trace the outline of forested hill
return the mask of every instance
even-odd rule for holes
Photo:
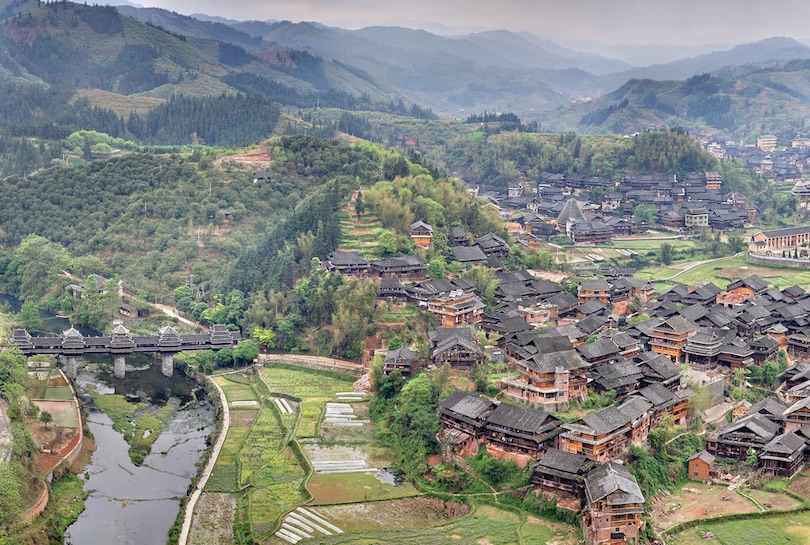
[[[575,105],[549,120],[544,126],[554,129],[594,133],[630,134],[644,130],[680,126],[704,130],[720,130],[731,136],[747,138],[760,133],[764,129],[794,135],[801,127],[810,112],[810,96],[806,91],[810,78],[810,60],[796,60],[768,67],[750,66],[731,68],[712,74],[697,75],[682,81],[631,80],[615,91],[593,101]]]
[[[59,138],[79,129],[95,130],[152,144],[178,144],[196,142],[212,145],[240,146],[273,134],[279,111],[271,103],[301,107],[329,106],[338,108],[387,111],[422,117],[434,117],[429,110],[406,108],[390,86],[351,66],[307,53],[263,43],[249,52],[241,46],[208,38],[188,37],[128,18],[112,7],[79,5],[67,2],[54,2],[45,4],[17,3],[18,12],[0,23],[0,131],[17,136]],[[195,118],[182,126],[164,126],[192,113]],[[250,97],[236,102],[225,100],[239,93]],[[242,34],[231,28],[231,34]]]
[[[278,138],[261,149],[273,166],[273,177],[253,183],[254,163],[241,164],[239,156],[218,157],[198,152],[183,157],[136,154],[74,166],[50,168],[24,178],[12,176],[0,181],[0,244],[11,249],[33,233],[63,246],[70,254],[94,260],[96,273],[126,279],[128,289],[148,298],[160,297],[193,275],[196,282],[210,289],[221,287],[234,260],[275,226],[283,224],[294,208],[340,174],[347,191],[359,181],[369,181],[379,173],[377,156],[334,141],[326,141],[305,137]],[[296,246],[296,236],[285,237],[282,232],[276,242]],[[323,215],[317,215],[307,219],[314,234]],[[0,249],[0,277],[3,261]]]

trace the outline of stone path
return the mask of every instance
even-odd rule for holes
[[[207,377],[216,388],[219,394],[223,411],[222,429],[214,445],[212,452],[196,486],[187,504],[183,522],[178,539],[178,545],[186,545],[188,538],[194,513],[194,508],[211,473],[217,460],[226,437],[230,424],[230,417],[227,399],[221,387],[209,376]]]
[[[275,535],[281,539],[289,543],[294,544],[304,539],[310,539],[317,535],[326,536],[343,533],[342,530],[333,524],[309,510],[303,507],[298,507],[284,518],[280,527]]]

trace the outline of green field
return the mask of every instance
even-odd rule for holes
[[[238,401],[246,401],[257,400],[256,394],[252,387],[247,383],[237,382],[227,376],[212,377],[223,390],[229,402]]]
[[[307,484],[314,497],[312,505],[339,503],[347,503],[393,499],[413,496],[419,493],[410,483],[404,483],[398,487],[381,481],[372,473],[354,473],[320,474],[315,473]]]
[[[491,506],[478,506],[468,515],[451,523],[438,526],[411,530],[377,530],[370,532],[357,532],[301,541],[301,545],[332,545],[336,544],[353,545],[387,544],[438,545],[454,544],[463,545],[545,545],[553,543],[557,545],[572,545],[578,542],[576,531],[571,527],[523,517]]]
[[[68,401],[73,399],[73,395],[72,391],[70,387],[62,386],[57,387],[47,387],[45,394],[44,399],[48,400],[59,401]]]
[[[805,512],[776,517],[746,520],[738,520],[715,524],[702,524],[669,538],[667,543],[677,543],[681,545],[780,545],[784,544],[803,545],[810,545],[810,512]],[[706,539],[702,536],[704,532],[712,532],[716,537],[712,539]]]
[[[677,282],[686,284],[711,282],[722,288],[736,280],[752,274],[756,274],[778,288],[783,289],[792,285],[798,285],[806,288],[810,287],[810,270],[765,267],[761,265],[748,262],[745,256],[740,256],[702,264],[678,274],[678,269],[671,268],[649,267],[638,272],[637,276],[672,285]],[[677,274],[672,280],[663,280],[669,278]]]
[[[261,370],[262,378],[271,392],[292,396],[302,400],[300,407],[301,414],[296,433],[296,438],[313,437],[318,436],[318,425],[321,419],[325,402],[334,400],[336,392],[351,391],[353,381],[322,374],[303,369],[290,369],[272,365]]]

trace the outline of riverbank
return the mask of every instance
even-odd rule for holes
[[[50,423],[39,420],[27,420],[26,426],[37,449],[33,457],[33,462],[41,479],[36,494],[28,498],[29,503],[18,519],[16,526],[9,531],[10,542],[20,545],[39,545],[43,543],[61,543],[65,531],[78,517],[85,507],[84,500],[86,496],[82,489],[82,481],[75,475],[83,470],[83,465],[89,457],[85,454],[93,448],[92,443],[85,438],[77,395],[60,370],[52,368],[51,362],[29,362],[29,375],[34,382],[29,394],[31,401],[41,412],[50,415]]]

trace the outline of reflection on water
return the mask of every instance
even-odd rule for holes
[[[186,494],[197,471],[196,464],[206,447],[206,437],[214,430],[214,414],[212,406],[204,398],[204,391],[178,371],[171,379],[161,375],[159,361],[146,355],[132,357],[132,367],[128,361],[127,377],[121,381],[112,376],[110,358],[94,357],[81,367],[76,382],[89,413],[87,423],[98,447],[86,469],[88,477],[83,488],[90,493],[85,510],[66,533],[65,543],[75,545],[101,545],[112,544],[163,545],[179,511],[180,501]],[[112,429],[112,420],[94,407],[86,393],[91,389],[104,393],[128,395],[159,406],[171,400],[186,407],[176,413],[153,445],[151,453],[146,457],[142,466],[134,466],[128,454],[128,446],[121,433]]]
[[[376,476],[382,483],[389,484],[395,486],[401,486],[405,482],[404,477],[404,473],[399,467],[392,467],[388,468],[384,468],[378,469]]]
[[[58,335],[71,327],[75,327],[83,336],[97,336],[101,334],[94,329],[79,325],[73,325],[67,318],[58,316],[50,311],[44,310],[39,311],[41,323],[40,331],[28,331],[35,336],[41,336]],[[0,294],[0,306],[6,306],[13,312],[19,312],[22,304],[22,301],[8,294]]]

